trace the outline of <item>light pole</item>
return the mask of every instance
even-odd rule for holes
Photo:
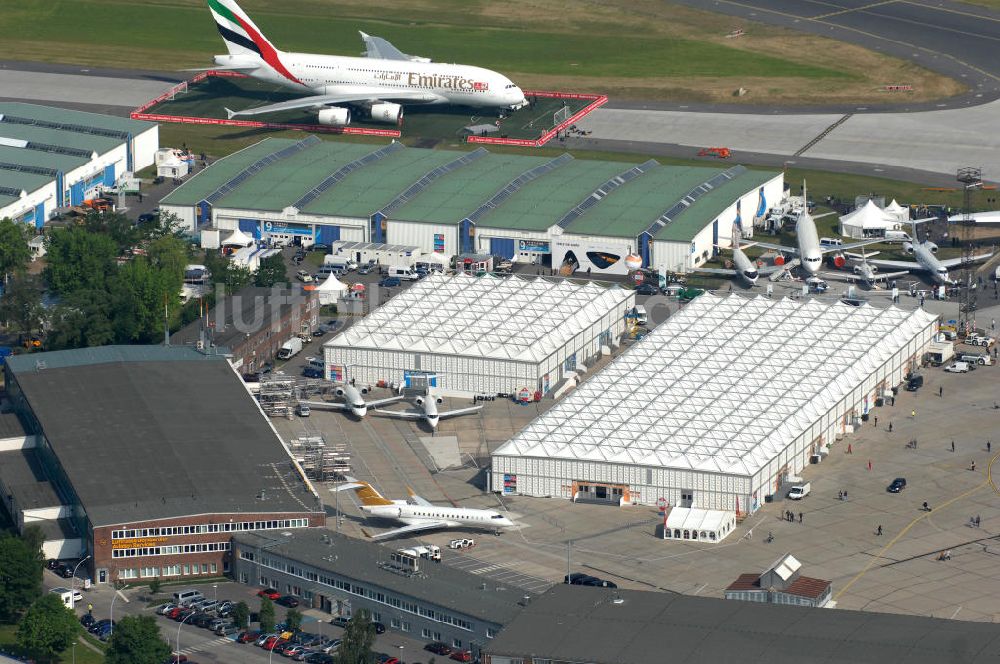
[[[217,590],[218,584],[213,584],[214,597],[214,601],[216,602],[217,605]]]
[[[179,623],[177,635],[176,640],[176,650],[174,660],[175,658],[175,664],[179,664],[181,660],[180,659],[180,637],[181,629],[184,623],[190,618],[197,613],[193,612],[187,616]]]
[[[73,664],[75,664],[75,648],[77,644],[78,643],[74,640],[73,644],[72,645],[72,660]]]
[[[399,643],[398,647],[400,654],[398,659],[399,659],[400,664],[403,664],[404,660],[403,659],[403,655],[404,645]]]
[[[76,573],[79,566],[92,557],[88,554],[85,558],[81,559],[76,565],[73,570],[71,586],[71,603],[70,608],[75,610],[75,589]]]
[[[110,605],[109,616],[110,622],[111,620],[109,631],[109,640],[111,635],[113,635],[113,627],[114,623],[113,618],[113,609],[115,601],[118,595],[118,591],[116,582],[112,580],[113,595],[112,600]]]

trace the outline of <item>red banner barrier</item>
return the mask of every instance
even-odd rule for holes
[[[605,95],[596,95],[550,92],[525,92],[526,96],[557,98],[592,99],[591,103],[555,127],[547,131],[539,139],[517,139],[482,136],[468,136],[467,142],[472,143],[529,147],[542,147],[560,132],[570,126],[607,102],[609,98]]]

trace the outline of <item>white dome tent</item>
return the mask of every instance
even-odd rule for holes
[[[901,222],[906,223],[910,221],[910,214],[909,209],[899,205],[897,201],[894,198],[889,205],[884,208],[883,212]]]
[[[321,305],[335,304],[341,295],[348,290],[348,286],[342,282],[340,282],[334,274],[330,274],[328,278],[313,289],[318,293],[319,301]]]
[[[254,245],[254,239],[237,229],[225,239],[221,242],[221,246],[226,247],[246,247]]]
[[[840,217],[840,235],[847,237],[860,239],[884,236],[887,230],[899,230],[901,224],[897,218],[885,212],[870,199],[865,205],[844,216]]]

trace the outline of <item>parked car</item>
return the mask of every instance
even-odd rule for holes
[[[442,642],[432,642],[424,646],[424,649],[434,654],[438,655],[447,656],[451,654],[452,650],[448,645]]]
[[[344,616],[336,616],[330,620],[329,623],[343,628],[346,628],[351,618]]]
[[[200,628],[210,628],[211,623],[216,619],[212,614],[200,613],[189,620],[188,623]]]
[[[386,276],[380,281],[378,285],[384,288],[399,287],[401,284],[400,278],[391,276]]]
[[[259,590],[256,596],[261,597],[267,597],[268,599],[275,600],[281,597],[281,593],[277,590],[269,588]]]
[[[63,563],[57,568],[56,573],[62,577],[67,579],[73,577],[73,568],[67,564]]]
[[[306,647],[300,644],[290,644],[285,645],[280,649],[279,654],[288,657],[293,657],[306,649]]]
[[[296,407],[295,412],[297,416],[302,417],[309,417],[311,413],[311,409],[308,405],[299,403]],[[281,603],[279,599],[279,603]]]
[[[290,608],[294,608],[299,606],[300,602],[296,597],[290,595],[286,595],[278,598],[275,602],[280,605]]]
[[[474,661],[471,651],[466,650],[464,651],[455,651],[450,655],[450,659],[460,662],[470,663]]]
[[[386,629],[385,625],[380,622],[373,622],[371,623],[375,630],[376,634],[381,634],[385,633]]]
[[[907,483],[906,478],[895,478],[892,482],[887,488],[887,492],[894,493],[899,493],[906,487]]]
[[[236,640],[239,643],[248,643],[256,641],[262,634],[260,631],[255,631],[249,630],[240,632]]]
[[[297,280],[304,283],[312,283],[314,280],[312,275],[308,271],[304,270],[298,270],[296,274]]]
[[[638,285],[635,289],[636,294],[641,295],[655,295],[659,294],[659,289],[652,284],[646,283]]]
[[[956,362],[947,367],[945,371],[953,373],[968,373],[970,370],[970,363],[964,362]]]
[[[156,609],[156,613],[160,615],[165,615],[175,608],[177,608],[177,605],[173,603],[167,603],[162,605]]]
[[[590,585],[589,582],[601,580],[593,576],[581,574],[570,580],[570,585]]]
[[[319,651],[320,650],[325,653],[331,653],[337,650],[342,643],[342,639],[336,638],[338,639],[332,639],[326,642],[319,647]]]
[[[55,559],[49,559],[46,566],[48,570],[54,571],[59,569],[60,565],[59,561]]]
[[[231,636],[240,633],[241,630],[240,627],[232,623],[225,623],[227,624],[220,625],[213,630],[217,635],[222,636]]]
[[[324,653],[313,653],[305,658],[306,664],[334,664],[336,660],[334,656]]]
[[[96,622],[96,620],[92,614],[88,613],[83,615],[80,619],[80,623],[84,628],[88,628]]]
[[[575,572],[564,576],[564,584],[578,584],[578,579],[590,578],[589,575],[577,572]]]
[[[367,264],[362,266],[358,270],[358,274],[365,275],[370,273],[374,270],[374,266],[370,265],[371,264]]]

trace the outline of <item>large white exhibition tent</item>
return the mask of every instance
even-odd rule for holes
[[[856,238],[876,237],[884,235],[886,230],[899,230],[900,222],[898,218],[885,212],[870,198],[865,205],[840,218],[840,234],[847,237]]]
[[[321,305],[335,304],[341,295],[348,290],[348,286],[337,279],[336,275],[330,274],[328,278],[315,287],[314,291],[318,293],[319,300]]]

